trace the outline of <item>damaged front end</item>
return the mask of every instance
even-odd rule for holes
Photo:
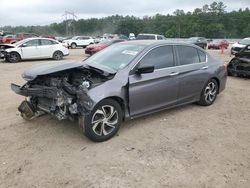
[[[227,67],[229,77],[230,76],[237,76],[250,78],[250,45],[248,45],[244,48],[238,53],[235,56],[229,63]]]
[[[7,54],[6,49],[13,48],[14,48],[14,46],[10,44],[0,44],[0,59],[4,59],[5,58]]]
[[[27,119],[31,119],[36,116],[42,113],[47,113],[51,114],[55,116],[60,120],[67,119],[76,120],[79,116],[83,116],[89,113],[94,108],[95,103],[88,94],[88,90],[110,79],[110,77],[102,75],[95,70],[88,69],[84,67],[79,67],[75,68],[72,68],[68,70],[64,70],[53,73],[46,74],[37,76],[32,80],[28,81],[25,85],[19,86],[15,84],[11,84],[11,87],[14,92],[20,95],[27,97],[29,99],[22,102],[18,109],[23,117]]]

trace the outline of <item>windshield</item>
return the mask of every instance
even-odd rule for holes
[[[79,37],[77,36],[73,37],[71,39],[75,40]]]
[[[190,41],[194,42],[198,40],[198,38],[196,37],[192,37],[187,40]]]
[[[222,40],[214,40],[213,43],[217,44],[222,42]]]
[[[250,39],[244,39],[240,41],[239,44],[248,45],[250,44]]]
[[[93,65],[95,67],[99,65],[101,67],[105,66],[106,67],[113,70],[117,71],[122,68],[129,64],[134,57],[143,50],[145,46],[141,45],[133,44],[116,44],[118,45],[113,45],[107,48],[92,56],[85,61],[89,66]]]
[[[13,45],[18,46],[30,40],[31,39],[25,39],[20,41],[19,41],[13,44]]]

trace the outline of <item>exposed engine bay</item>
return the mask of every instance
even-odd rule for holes
[[[9,44],[0,44],[0,58],[5,58],[6,54],[6,51],[5,50],[10,48],[14,48],[14,46]]]
[[[246,77],[250,78],[250,45],[248,45],[244,48],[238,53],[235,56],[229,63],[227,67],[229,77],[230,76],[235,76]]]
[[[73,120],[80,115],[85,115],[89,113],[94,106],[94,101],[90,98],[88,94],[88,90],[97,86],[103,83],[108,80],[113,78],[113,75],[103,75],[95,69],[88,69],[85,67],[80,67],[44,75],[37,76],[34,80],[28,81],[25,85],[21,87],[14,84],[11,85],[13,91],[14,91],[18,94],[28,97],[28,100],[23,102],[18,108],[22,115],[29,119],[41,112],[49,113],[55,116],[60,120],[65,119],[69,119]]]

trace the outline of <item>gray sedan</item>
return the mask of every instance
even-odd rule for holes
[[[221,63],[213,58],[202,49],[194,45],[182,43],[170,43],[163,41],[129,41],[113,45],[101,51],[82,62],[57,63],[53,64],[41,65],[30,68],[23,73],[23,78],[28,82],[23,86],[12,84],[12,90],[21,95],[28,97],[29,99],[22,102],[18,109],[24,119],[31,119],[43,113],[48,113],[56,116],[59,120],[66,119],[77,120],[85,135],[92,140],[97,142],[108,140],[116,134],[122,122],[131,119],[166,109],[190,103],[196,102],[201,105],[206,106],[213,104],[218,94],[225,89],[227,75],[225,66]]]

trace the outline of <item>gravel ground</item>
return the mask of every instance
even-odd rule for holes
[[[27,188],[32,187],[60,188],[69,187],[151,187],[216,188],[222,187],[229,188],[250,187],[250,107],[250,80],[229,77],[226,90],[219,95],[213,106],[203,107],[192,104],[140,118],[124,123],[116,137],[104,143],[94,143],[85,138],[78,127],[77,123],[68,121],[59,121],[50,116],[43,116],[28,122],[22,119],[17,111],[18,106],[23,98],[13,93],[10,89],[10,82],[24,84],[20,74],[27,68],[35,64],[41,64],[54,61],[48,60],[41,61],[26,61],[15,64],[0,62],[0,105],[0,187],[23,187]],[[64,61],[75,60],[80,60],[84,58],[84,53],[83,49],[70,50],[70,56],[66,57]],[[208,50],[212,55],[226,63],[231,59],[228,50],[223,54],[215,50]]]

